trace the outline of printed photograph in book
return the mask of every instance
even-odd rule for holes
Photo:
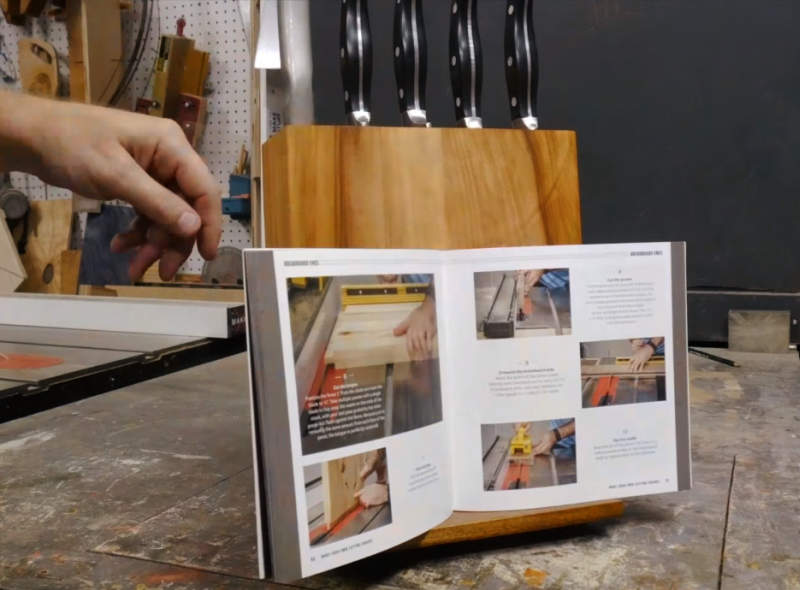
[[[580,343],[582,388],[582,406],[586,408],[660,401],[666,401],[664,343],[664,336],[587,342]]]
[[[576,433],[574,417],[543,421],[485,424],[481,425],[482,452],[484,489],[488,491],[497,491],[544,487],[577,483],[576,458]]]
[[[475,272],[474,279],[477,339],[519,338],[564,335],[571,334],[570,285],[569,269],[564,268],[551,269],[528,269],[501,271]]]
[[[303,455],[342,447],[412,430],[441,421],[442,417],[434,277],[427,274],[290,278],[287,283]]]
[[[309,530],[309,544],[313,546],[334,542],[390,524],[392,520],[385,448],[371,451],[304,467],[305,491]]]

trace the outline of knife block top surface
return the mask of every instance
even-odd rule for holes
[[[576,140],[574,131],[533,131],[494,129],[306,126],[288,126],[263,145],[265,230],[267,245],[274,247],[459,248],[581,243],[581,235]]]

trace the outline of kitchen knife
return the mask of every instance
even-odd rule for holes
[[[518,128],[533,130],[538,129],[537,97],[539,69],[533,22],[533,0],[508,0],[506,13],[505,36],[506,78],[513,125]]]
[[[483,126],[480,111],[482,79],[482,54],[477,19],[477,0],[452,0],[451,7],[450,36],[450,62],[451,82],[455,104],[456,118],[460,125],[471,128],[479,128]]]
[[[394,18],[394,61],[399,103],[404,125],[429,127],[425,107],[425,95],[427,64],[427,48],[422,9],[422,0],[396,0]]]
[[[372,67],[372,45],[367,6],[367,0],[342,0],[341,10],[340,57],[346,112],[350,123],[363,126],[369,124],[371,119],[370,98]]]

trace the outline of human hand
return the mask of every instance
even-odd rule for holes
[[[382,275],[377,275],[378,279],[381,283],[388,283],[390,284],[398,282],[400,275],[398,274],[380,274]]]
[[[380,450],[371,451],[365,454],[363,465],[359,474],[359,478],[362,486],[369,475],[375,472],[378,483],[385,483],[386,479],[386,468],[385,451],[378,449]]]
[[[154,261],[159,260],[159,274],[164,281],[170,279],[190,254],[196,241],[201,255],[208,260],[215,257],[221,233],[221,189],[200,157],[191,146],[180,128],[174,121],[119,110],[41,99],[32,99],[37,115],[29,135],[30,155],[26,171],[35,174],[47,183],[67,188],[87,198],[126,201],[136,209],[138,216],[128,230],[115,236],[110,248],[116,253],[138,249],[129,266],[130,279],[137,280]]]
[[[643,369],[654,353],[654,349],[651,344],[646,343],[635,349],[630,358],[628,365],[629,369],[634,372],[638,372]]]
[[[389,500],[388,489],[388,485],[380,483],[375,483],[365,486],[354,494],[354,498],[358,499],[361,505],[366,508],[386,504]]]
[[[405,335],[408,353],[410,360],[422,360],[432,357],[437,331],[436,320],[435,303],[432,299],[428,298],[418,307],[411,312],[399,325],[394,328],[393,334],[397,337]]]
[[[542,277],[545,271],[541,269],[536,269],[532,270],[522,270],[516,271],[516,276],[518,284],[523,289],[523,294],[527,294],[530,290]]]
[[[552,430],[548,430],[543,436],[541,440],[536,443],[532,450],[532,455],[544,454],[548,454],[557,441],[555,434]]]

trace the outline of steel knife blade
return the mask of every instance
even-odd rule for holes
[[[368,125],[371,119],[370,98],[372,70],[372,44],[367,5],[367,0],[342,0],[340,31],[340,59],[346,111],[349,121],[355,125]]]
[[[538,115],[537,100],[539,69],[533,22],[533,8],[534,0],[508,0],[506,14],[505,33],[506,81],[513,125],[518,128],[533,130],[538,129]]]
[[[477,0],[452,0],[451,6],[450,35],[450,62],[451,82],[455,106],[456,118],[460,125],[471,128],[482,128],[481,107],[482,69],[482,53],[477,18]]]
[[[429,127],[425,106],[425,99],[427,64],[427,46],[422,7],[422,0],[396,0],[394,16],[394,61],[399,103],[404,125]]]

